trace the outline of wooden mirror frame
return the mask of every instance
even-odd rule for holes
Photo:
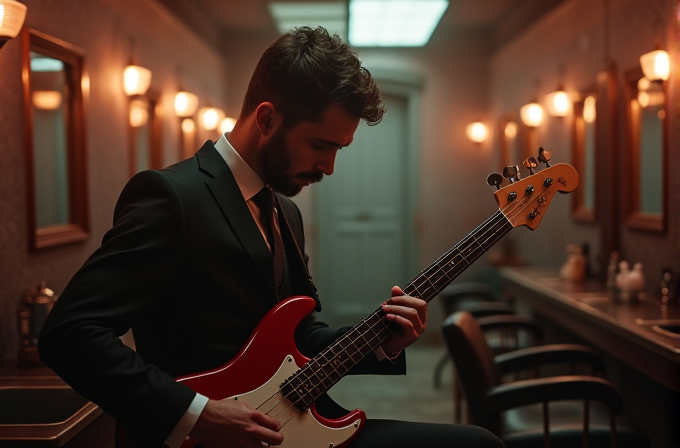
[[[572,136],[572,164],[583,180],[587,171],[586,162],[585,122],[583,115],[585,100],[590,96],[597,98],[597,86],[580,91],[579,99],[574,102],[573,107]],[[597,163],[596,158],[598,135],[600,125],[596,114],[596,119],[594,127],[593,144],[593,150],[594,152],[592,160],[594,166],[591,167],[593,175],[591,188],[593,189],[593,207],[587,206],[585,202],[585,188],[581,188],[581,184],[572,194],[571,210],[572,218],[576,221],[586,223],[595,223],[597,214],[597,186],[595,180],[595,176],[597,172]]]
[[[661,189],[661,214],[655,214],[645,213],[640,210],[640,174],[637,168],[640,155],[640,122],[638,113],[632,108],[632,100],[637,98],[638,89],[637,84],[638,80],[644,76],[641,68],[638,67],[625,73],[624,80],[625,84],[626,114],[626,137],[624,163],[624,197],[623,208],[625,225],[629,228],[658,232],[665,232],[667,224],[668,172],[667,164],[668,160],[668,95],[667,82],[662,83],[661,87],[664,95],[663,109],[665,116],[662,120]]]
[[[37,31],[22,28],[22,69],[24,108],[24,132],[26,165],[27,217],[29,249],[34,250],[85,240],[89,237],[89,228],[86,167],[86,155],[83,88],[84,64],[84,52],[67,43]],[[44,227],[37,227],[34,158],[34,122],[31,91],[31,77],[30,54],[32,50],[63,62],[69,95],[66,99],[68,106],[68,113],[65,118],[68,201],[68,223]]]

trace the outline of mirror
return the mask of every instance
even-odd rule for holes
[[[579,186],[572,194],[572,216],[576,221],[593,223],[596,219],[595,208],[595,179],[596,167],[595,156],[597,123],[596,108],[597,103],[596,86],[581,92],[579,100],[574,103],[573,108],[574,115],[573,124],[572,149],[573,165],[579,174]]]
[[[88,239],[87,196],[83,100],[83,52],[75,47],[39,32],[24,28],[22,32],[22,70],[24,103],[27,197],[27,214],[29,245],[31,250]]]
[[[158,101],[159,95],[149,90],[144,96],[137,95],[130,98],[128,123],[129,127],[130,172],[131,176],[143,170],[162,168],[162,159],[160,137],[161,137],[160,120]]]
[[[664,83],[649,81],[644,77],[641,68],[626,73],[627,127],[627,136],[625,174],[626,193],[624,202],[625,222],[627,227],[662,232],[666,230],[666,190],[667,128],[666,124],[667,108],[667,98],[666,87]]]

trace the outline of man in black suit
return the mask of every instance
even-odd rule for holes
[[[133,177],[125,187],[114,210],[114,221],[100,248],[88,259],[66,287],[43,328],[38,347],[43,361],[80,393],[112,415],[137,446],[179,446],[188,434],[205,446],[258,447],[282,443],[281,422],[237,400],[210,400],[173,379],[178,376],[206,371],[224,364],[235,356],[268,310],[280,300],[292,295],[308,295],[317,301],[317,312],[321,307],[306,267],[302,222],[298,209],[288,197],[333,172],[336,152],[351,143],[360,119],[376,125],[385,113],[380,91],[351,48],[324,30],[303,27],[279,38],[265,51],[251,79],[239,119],[231,133],[204,145],[194,157],[159,171],[145,171]],[[481,428],[370,420],[353,445],[357,447],[398,446],[503,446],[497,439]],[[419,338],[427,322],[426,303],[394,287],[383,307],[387,319],[402,327],[356,366],[352,373],[405,374],[405,348]],[[347,329],[333,329],[309,316],[296,330],[295,341],[302,354],[313,357]],[[330,417],[346,412],[324,395],[316,402],[319,412]],[[270,222],[260,192],[279,203]],[[137,351],[127,348],[118,338],[132,328]]]

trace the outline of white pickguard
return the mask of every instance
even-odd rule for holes
[[[310,411],[300,412],[288,399],[284,398],[279,388],[282,383],[299,369],[292,356],[288,355],[284,359],[283,363],[273,377],[263,385],[256,389],[247,393],[230,397],[229,399],[243,401],[280,422],[282,426],[281,431],[284,436],[284,440],[280,448],[331,448],[336,447],[351,437],[357,430],[360,424],[360,419],[347,426],[337,429],[328,427],[319,422]]]

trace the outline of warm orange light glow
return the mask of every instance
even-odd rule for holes
[[[506,124],[504,130],[505,137],[509,140],[511,140],[515,138],[517,134],[518,130],[518,127],[516,123],[511,121]]]
[[[469,139],[473,142],[480,143],[486,140],[488,132],[486,127],[483,123],[479,122],[475,122],[468,125],[466,129],[466,133]]]
[[[182,131],[187,134],[192,133],[195,131],[195,124],[194,120],[190,118],[185,118],[187,119],[182,120],[181,127]]]
[[[583,113],[583,120],[587,123],[591,123],[595,122],[596,118],[596,98],[592,95],[587,97],[584,101],[583,110],[582,115]]]
[[[526,126],[535,127],[539,126],[542,122],[543,118],[543,108],[537,103],[533,102],[523,106],[520,110],[521,119]]]
[[[27,9],[26,5],[14,0],[0,0],[0,47],[7,40],[16,37],[24,22]]]
[[[148,105],[144,100],[139,99],[135,99],[130,102],[129,113],[130,126],[134,127],[139,127],[145,125],[148,121],[149,116]]]
[[[124,91],[128,96],[137,95],[143,95],[148,89],[150,85],[152,74],[151,76],[151,71],[143,67],[134,65],[130,65],[125,68],[123,76],[124,78]]]
[[[57,91],[34,91],[32,94],[32,101],[35,108],[43,110],[55,110],[59,108],[61,104],[62,100],[62,96],[61,92]]]
[[[558,117],[564,117],[568,114],[570,102],[568,94],[564,90],[559,90],[550,93],[546,96],[546,100],[548,112],[551,116]]]
[[[221,133],[226,133],[230,132],[233,128],[236,122],[236,120],[230,117],[225,117],[221,122],[219,128]]]
[[[223,119],[225,115],[223,111],[217,108],[209,107],[203,108],[199,111],[199,121],[205,130],[215,130]]]
[[[175,113],[180,117],[186,117],[193,116],[197,109],[199,101],[198,97],[194,94],[184,91],[179,91],[175,96],[174,105],[175,109]]]
[[[640,63],[644,74],[647,79],[651,81],[664,81],[668,79],[670,75],[670,61],[669,54],[663,50],[656,50],[645,54],[640,57]]]

